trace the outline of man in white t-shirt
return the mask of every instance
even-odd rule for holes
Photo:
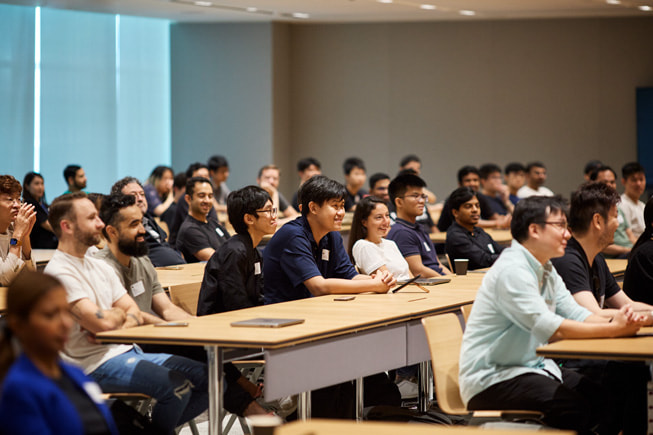
[[[56,197],[49,210],[49,221],[59,240],[58,248],[45,269],[46,273],[57,276],[65,286],[72,314],[76,321],[62,356],[67,361],[81,366],[87,375],[94,379],[105,392],[134,392],[146,394],[158,400],[152,411],[152,422],[161,433],[173,433],[175,427],[197,416],[208,407],[208,373],[205,365],[186,358],[164,354],[147,354],[135,345],[98,344],[94,337],[97,332],[133,327],[143,324],[143,315],[134,301],[127,293],[114,270],[102,260],[87,254],[88,249],[99,242],[103,224],[94,205],[83,192]]]
[[[635,237],[639,237],[645,229],[644,214],[645,203],[639,199],[645,191],[646,183],[645,168],[636,162],[631,162],[623,166],[622,171],[622,179],[621,181],[624,186],[624,192],[621,196],[621,201],[618,206],[623,213]]]
[[[549,189],[543,186],[547,179],[547,170],[544,164],[536,161],[528,164],[526,169],[527,179],[527,183],[518,190],[517,195],[520,198],[526,198],[532,196],[554,196],[554,193]]]

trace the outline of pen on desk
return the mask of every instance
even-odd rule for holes
[[[408,302],[418,301],[421,300],[426,299],[426,297],[421,297],[423,298],[411,299],[413,300],[408,300]]]

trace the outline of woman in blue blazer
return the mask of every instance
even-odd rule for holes
[[[24,271],[11,284],[7,293],[7,308],[6,321],[0,342],[0,433],[13,434],[118,434],[110,413],[103,402],[100,388],[77,368],[61,361],[59,355],[66,341],[73,323],[63,286],[56,278],[36,272]],[[15,338],[23,351],[16,357],[12,343]]]

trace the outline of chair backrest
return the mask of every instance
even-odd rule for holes
[[[191,315],[197,315],[197,308],[201,283],[189,283],[191,284],[173,285],[169,287],[169,292],[172,303],[178,306]]]
[[[461,311],[465,322],[466,324],[468,320],[471,313],[472,308],[473,304],[469,304],[461,306]]]
[[[459,390],[459,357],[463,332],[457,314],[447,313],[422,319],[431,355],[436,395],[439,407],[447,414],[461,415],[468,413],[461,398]]]

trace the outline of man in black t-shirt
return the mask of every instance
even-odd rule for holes
[[[185,201],[189,204],[189,213],[180,228],[175,245],[183,254],[187,262],[191,263],[208,260],[218,248],[224,244],[229,237],[227,230],[219,224],[217,220],[209,214],[213,207],[213,189],[209,179],[202,177],[193,177],[188,180],[186,187]]]

